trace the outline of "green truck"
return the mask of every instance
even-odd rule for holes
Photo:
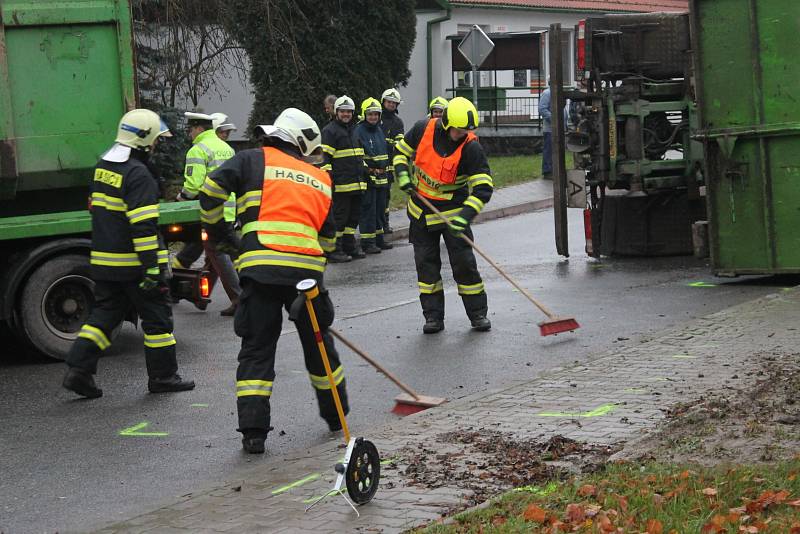
[[[63,0],[55,3],[36,0],[3,0],[0,4],[0,322],[6,333],[16,336],[41,353],[54,358],[63,358],[89,313],[93,300],[93,284],[87,274],[91,234],[91,216],[88,210],[88,189],[94,165],[113,140],[120,116],[136,106],[135,62],[129,0]],[[162,203],[160,222],[166,241],[186,241],[199,234],[199,208],[196,202]],[[192,301],[208,297],[202,273],[188,270],[175,273],[172,290]]]

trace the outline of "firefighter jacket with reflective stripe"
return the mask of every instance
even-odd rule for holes
[[[357,135],[364,150],[364,161],[369,170],[368,178],[370,187],[381,188],[387,188],[389,185],[388,177],[386,173],[389,162],[389,146],[384,137],[383,131],[378,124],[372,125],[366,121],[362,121],[357,125],[356,130]]]
[[[416,123],[403,139],[397,143],[394,159],[395,172],[410,172],[410,161],[414,161],[415,169],[411,179],[418,193],[430,199],[433,204],[449,218],[459,215],[470,221],[480,212],[491,197],[493,189],[489,166],[484,151],[474,134],[469,133],[466,138],[458,142],[452,141],[447,131],[442,128],[440,119],[425,119]],[[409,217],[429,227],[443,224],[421,202],[410,197],[407,206]]]
[[[235,154],[234,150],[224,141],[217,136],[213,129],[204,131],[195,138],[192,146],[187,153],[183,187],[180,195],[187,199],[196,199],[207,175],[214,171]],[[225,205],[224,214],[225,220],[229,222],[235,221],[235,196],[233,194]]]
[[[380,125],[389,148],[390,162],[388,169],[391,173],[393,170],[393,165],[391,159],[394,154],[394,150],[397,143],[404,138],[404,124],[397,111],[389,111],[383,108],[381,116]]]
[[[345,193],[349,194],[360,193],[366,189],[365,170],[363,159],[364,152],[356,134],[354,120],[346,124],[334,119],[326,125],[322,130],[323,170],[330,172],[333,181],[335,193]]]
[[[298,152],[281,143],[279,148],[251,149],[240,152],[207,177],[200,193],[201,216],[204,220],[217,219],[216,223],[203,223],[212,240],[224,240],[226,235],[225,223],[219,217],[224,202],[232,192],[237,196],[237,215],[244,227],[237,266],[241,278],[250,278],[263,284],[293,285],[305,278],[322,279],[327,261],[321,253],[335,250],[336,227],[331,208],[331,182],[324,172],[302,161]],[[314,243],[315,232],[318,243]]]
[[[158,229],[159,207],[159,189],[156,180],[143,162],[137,159],[137,151],[133,151],[131,157],[127,162],[119,163],[99,160],[90,186],[91,196],[90,207],[92,215],[92,246],[90,254],[91,277],[96,280],[113,281],[136,281],[142,278],[146,269],[158,266],[165,269],[168,259],[168,253]]]

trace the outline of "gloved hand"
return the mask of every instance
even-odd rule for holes
[[[397,175],[397,182],[400,189],[407,194],[411,195],[414,189],[414,187],[407,172],[402,172]]]
[[[146,292],[150,292],[156,289],[161,285],[160,274],[160,269],[157,267],[151,267],[146,270],[145,275],[139,283],[139,287],[142,291]]]
[[[468,221],[463,217],[459,216],[455,216],[449,220],[449,225],[448,229],[453,235],[457,237],[461,236],[466,229],[469,225],[469,221]]]

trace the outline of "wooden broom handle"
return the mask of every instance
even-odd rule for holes
[[[341,341],[341,342],[383,374],[405,392],[418,401],[420,400],[420,396],[408,386],[401,381],[363,351],[346,339],[343,335],[330,326],[328,329],[332,335]]]
[[[467,236],[462,233],[460,237],[466,241],[470,246],[491,265],[518,290],[550,319],[556,316],[536,299],[524,288],[519,284],[503,269],[496,263],[479,247]],[[415,196],[443,222],[449,226],[449,222],[439,210],[426,198],[415,192]]]

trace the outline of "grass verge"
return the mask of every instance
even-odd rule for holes
[[[451,525],[436,524],[414,532],[429,534],[474,533],[541,533],[572,532],[593,533],[702,534],[739,533],[800,534],[800,454],[792,460],[768,465],[701,467],[666,466],[653,463],[642,466],[632,463],[611,464],[604,471],[566,483],[551,483],[543,487],[519,488],[494,500],[485,508],[456,516]]]
[[[490,157],[489,162],[495,188],[500,188],[533,180],[541,176],[541,154],[533,155],[506,156]],[[395,186],[393,186],[390,199],[390,209],[396,209],[404,206],[408,197]]]

